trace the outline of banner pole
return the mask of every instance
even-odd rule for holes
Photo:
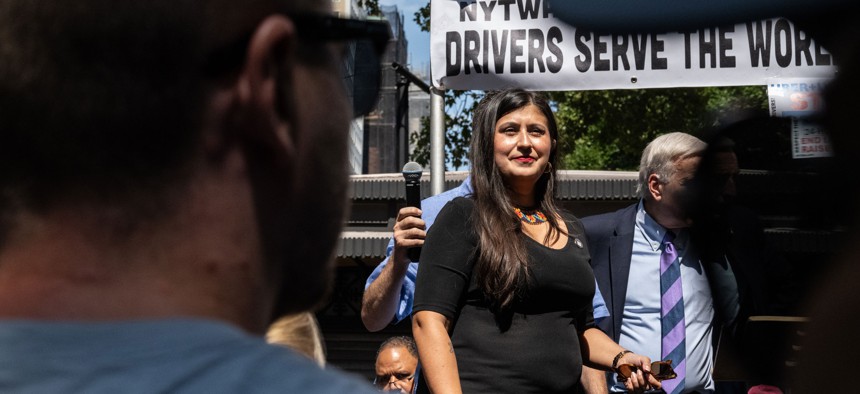
[[[444,89],[439,89],[435,87],[431,87],[430,120],[430,175],[431,191],[432,195],[437,195],[444,192],[445,170],[445,134]]]

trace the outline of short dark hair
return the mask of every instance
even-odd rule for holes
[[[206,97],[217,82],[200,70],[209,52],[243,35],[247,35],[267,12],[298,7],[295,3],[259,0],[238,3],[227,0],[153,0],[119,3],[109,0],[81,0],[69,3],[47,0],[11,0],[0,2],[0,246],[20,211],[42,213],[62,203],[84,203],[95,207],[108,206],[115,211],[111,218],[131,224],[158,216],[170,207],[168,195],[180,189],[189,172],[188,165],[196,153]]]
[[[398,347],[402,347],[406,348],[409,353],[417,359],[419,357],[416,344],[413,338],[408,336],[395,336],[387,339],[380,345],[377,351],[377,358],[382,351],[389,348]]]

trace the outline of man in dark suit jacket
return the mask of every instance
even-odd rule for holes
[[[650,143],[643,152],[640,165],[639,190],[643,197],[641,201],[615,212],[583,218],[595,275],[611,316],[598,326],[623,347],[655,359],[662,359],[661,338],[667,330],[661,328],[660,256],[665,247],[664,238],[671,237],[679,255],[680,267],[679,279],[683,285],[684,330],[686,347],[676,351],[673,365],[684,372],[676,392],[713,392],[714,384],[711,374],[713,367],[713,342],[715,322],[733,320],[739,309],[737,285],[730,267],[725,259],[697,253],[692,244],[689,228],[696,195],[693,185],[694,177],[707,144],[686,133],[671,133],[659,137]]]

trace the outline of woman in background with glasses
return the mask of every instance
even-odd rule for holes
[[[592,299],[595,287],[582,227],[578,219],[559,209],[553,197],[556,173],[558,131],[552,110],[543,96],[517,88],[487,94],[479,104],[473,119],[473,134],[470,148],[471,176],[474,192],[470,197],[454,199],[443,208],[427,236],[420,261],[414,305],[413,334],[418,345],[422,378],[432,393],[565,393],[577,390],[583,361],[592,366],[606,370],[625,363],[650,369],[650,359],[626,351],[593,326]],[[639,391],[659,383],[647,373],[636,371],[625,381],[629,390]]]

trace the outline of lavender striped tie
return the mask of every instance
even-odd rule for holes
[[[661,311],[662,343],[661,360],[672,360],[678,378],[662,382],[662,386],[666,393],[673,394],[681,392],[684,388],[686,359],[684,306],[682,285],[678,255],[672,242],[675,236],[671,231],[667,231],[662,242],[663,248],[660,261],[661,283]]]

